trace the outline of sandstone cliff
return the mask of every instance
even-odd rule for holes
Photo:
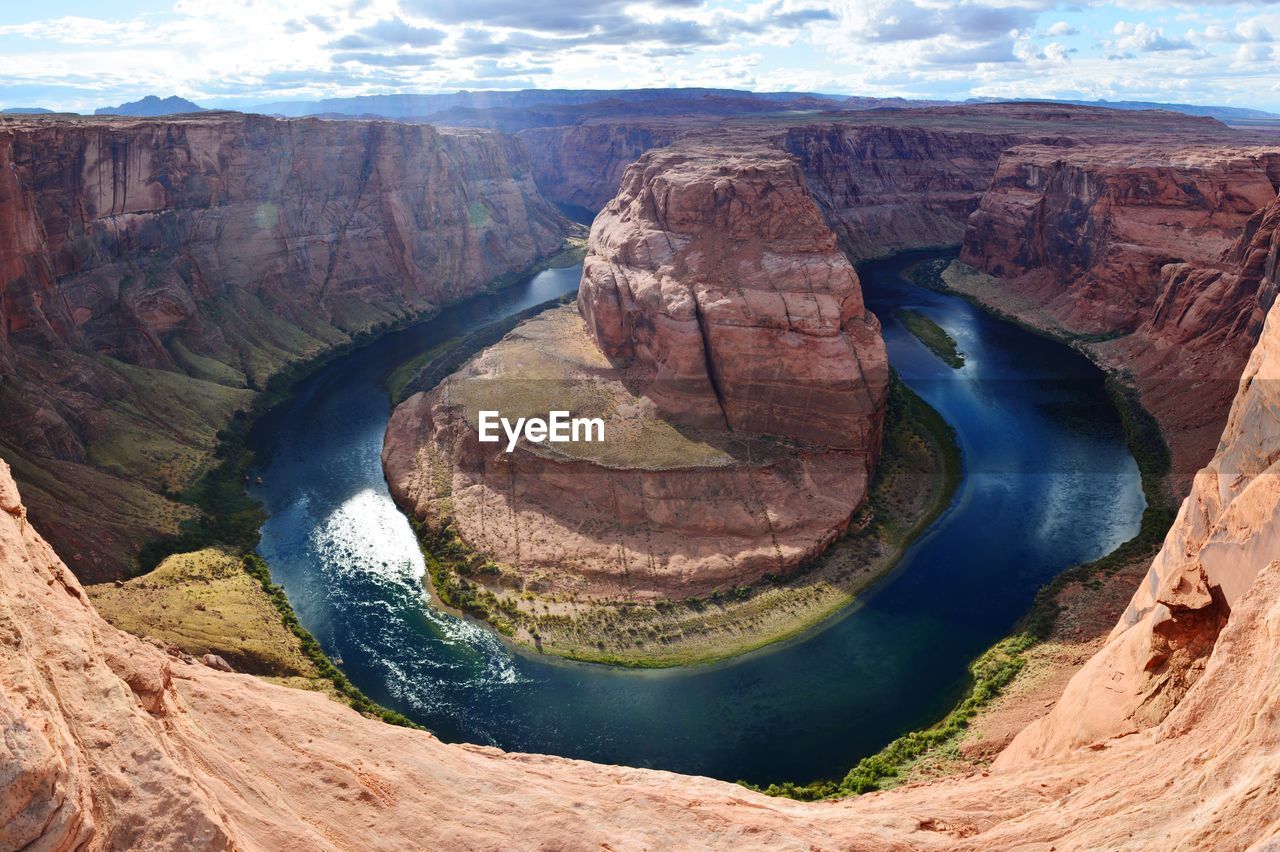
[[[1002,151],[1025,138],[1008,127],[974,131],[960,128],[830,124],[789,128],[781,142],[783,148],[798,157],[811,191],[848,254],[856,261],[886,256],[904,250],[941,247],[960,243],[967,217],[973,212],[990,184]]]
[[[1250,246],[1255,237],[1265,241],[1274,225],[1264,226],[1261,210],[1275,199],[1280,182],[1280,148],[1219,145],[1082,144],[1069,149],[1024,144],[1005,153],[991,187],[967,225],[961,261],[1001,280],[988,299],[1036,324],[1081,337],[1104,361],[1133,375],[1146,404],[1162,423],[1174,453],[1175,472],[1189,477],[1211,454],[1240,370],[1255,340],[1271,298],[1260,284],[1260,246]]]
[[[159,495],[184,488],[206,459],[215,431],[272,372],[376,325],[410,317],[466,296],[559,248],[564,222],[538,194],[518,142],[483,131],[441,132],[427,126],[377,122],[285,121],[235,114],[203,114],[160,121],[124,119],[7,120],[0,124],[0,369],[0,432],[27,485],[35,519],[58,545],[77,556],[77,571],[97,579],[125,572],[140,541],[170,530],[184,510]],[[85,491],[120,494],[128,509],[112,519],[85,503]]]
[[[550,199],[598,212],[618,191],[624,170],[646,150],[685,140],[714,144],[771,144],[799,158],[810,191],[845,250],[855,262],[904,250],[960,244],[967,220],[990,186],[1003,153],[1014,146],[1034,143],[1063,149],[1086,142],[1139,145],[1164,136],[1178,144],[1201,140],[1240,145],[1242,137],[1214,120],[1156,111],[1121,111],[1064,105],[1011,103],[922,108],[824,112],[804,122],[789,114],[771,118],[675,116],[595,119],[570,126],[529,129],[518,134],[528,149],[537,186]]]
[[[864,500],[879,450],[889,371],[877,321],[863,306],[857,276],[809,196],[795,160],[771,148],[716,149],[684,144],[647,154],[628,170],[621,190],[593,225],[576,314],[567,307],[528,322],[429,394],[417,394],[398,407],[389,424],[382,456],[393,496],[436,531],[452,526],[469,546],[515,571],[514,590],[631,599],[679,599],[748,585],[767,574],[784,575],[818,554],[843,530]],[[604,444],[520,445],[514,453],[477,440],[477,411],[496,410],[509,418],[547,415],[554,408],[605,418]]]
[[[628,170],[617,196],[601,213],[592,229],[577,306],[601,352],[635,371],[634,379],[664,415],[680,423],[788,437],[875,456],[879,442],[879,418],[887,383],[887,364],[876,318],[864,308],[857,276],[808,194],[797,163],[766,148],[731,149],[683,146],[649,153]]]
[[[432,736],[367,720],[328,699],[174,659],[102,622],[75,579],[30,526],[6,466],[0,465],[0,717],[6,770],[0,777],[0,846],[15,848],[493,848],[974,849],[1005,848],[1263,848],[1274,843],[1280,819],[1280,686],[1280,561],[1277,556],[1280,407],[1280,309],[1273,308],[1236,400],[1220,453],[1200,477],[1133,607],[1109,646],[1077,681],[1118,680],[1129,696],[1165,694],[1142,686],[1174,670],[1166,700],[1115,702],[1106,689],[1073,684],[1047,721],[1028,729],[991,771],[820,805],[774,800],[716,781],[439,743]],[[1221,631],[1194,629],[1206,651],[1190,666],[1181,627],[1224,622]],[[1164,721],[1131,734],[1134,707],[1155,708]],[[1169,641],[1171,667],[1143,671]]]
[[[594,123],[562,127],[540,128],[520,131],[517,135],[527,148],[535,181],[545,197],[558,203],[579,207],[595,214],[617,193],[625,169],[649,149],[670,145],[680,134],[682,129],[669,123]]]

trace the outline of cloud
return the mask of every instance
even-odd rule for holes
[[[1257,18],[1237,23],[1234,28],[1229,29],[1219,24],[1208,25],[1202,32],[1191,31],[1189,37],[1212,43],[1247,44],[1266,44],[1274,42],[1275,38],[1262,20]]]
[[[884,2],[854,3],[845,8],[843,17],[863,40],[874,42],[916,41],[945,36],[968,42],[990,41],[1008,36],[1012,32],[1028,29],[1034,25],[1040,13],[1035,8],[1017,5],[990,5],[972,2],[942,5],[918,3],[913,0],[888,0]]]
[[[543,75],[552,73],[552,68],[548,66],[534,66],[504,65],[494,60],[481,60],[473,65],[474,76],[478,79],[490,79],[511,78],[526,75]]]
[[[1067,37],[1079,34],[1079,29],[1071,25],[1064,21],[1057,21],[1045,30],[1046,35],[1052,37]]]
[[[388,68],[405,67],[421,67],[434,65],[436,60],[435,55],[424,53],[385,53],[363,52],[340,52],[332,55],[332,61],[339,63],[359,63],[372,66]]]
[[[1136,53],[1196,50],[1195,46],[1185,38],[1171,37],[1166,36],[1162,27],[1154,27],[1144,22],[1132,23],[1123,21],[1116,24],[1111,32],[1117,37],[1111,44],[1114,51],[1119,51],[1122,55],[1131,56]]]
[[[627,18],[626,10],[634,4],[629,0],[402,0],[402,7],[408,11],[441,24],[484,25],[536,32],[569,34],[591,32],[601,21],[619,21]],[[702,0],[650,0],[648,6],[659,11],[695,9],[702,5]]]
[[[444,40],[446,33],[442,30],[431,27],[422,27],[411,25],[398,17],[379,21],[356,32],[343,37],[332,43],[331,47],[345,49],[364,49],[380,47],[432,47]]]

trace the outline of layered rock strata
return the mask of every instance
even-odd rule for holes
[[[1019,146],[1005,153],[991,187],[967,225],[961,261],[1000,279],[991,299],[1037,324],[1080,337],[1107,363],[1131,374],[1170,439],[1176,472],[1189,477],[1211,454],[1242,366],[1256,339],[1275,288],[1264,283],[1262,261],[1275,226],[1262,210],[1275,200],[1280,181],[1280,147],[1181,146],[1100,144],[1073,147]]]
[[[1237,621],[1237,613],[1264,573],[1272,587],[1280,574],[1280,312],[1272,309],[1261,338],[1244,369],[1218,450],[1208,466],[1196,474],[1192,488],[1160,552],[1106,645],[1069,684],[1058,709],[1020,734],[1000,760],[1008,764],[1029,756],[1055,755],[1102,740],[1131,734],[1164,720],[1214,664],[1220,632]],[[1280,253],[1273,243],[1267,262],[1273,268]],[[1268,641],[1275,641],[1275,630],[1267,629]]]
[[[527,323],[432,392],[413,396],[395,410],[382,454],[394,497],[433,529],[452,525],[467,544],[516,571],[526,589],[594,597],[681,598],[751,583],[767,573],[786,574],[827,547],[863,502],[879,448],[889,369],[877,321],[863,306],[857,277],[808,195],[795,160],[769,148],[718,149],[682,145],[648,154],[628,170],[622,189],[593,225],[576,312],[565,307]],[[510,419],[561,410],[605,419],[604,443],[520,444],[514,453],[476,440],[478,411],[495,409]]]
[[[1280,751],[1280,517],[1280,396],[1280,310],[1273,309],[1239,390],[1220,452],[1198,480],[1133,606],[1108,646],[1073,683],[1047,720],[1026,730],[990,771],[831,803],[809,804],[766,797],[713,780],[440,743],[431,736],[366,719],[318,694],[296,691],[177,659],[102,622],[69,570],[31,527],[6,465],[0,464],[0,718],[6,771],[0,775],[0,844],[7,848],[374,848],[456,847],[826,849],[1103,848],[1263,848],[1274,842],[1280,818],[1277,756]]]
[[[499,134],[377,122],[285,121],[233,113],[162,119],[7,120],[0,123],[0,402],[0,436],[26,484],[37,523],[71,555],[82,575],[99,579],[125,573],[139,542],[171,530],[184,510],[161,495],[183,489],[205,462],[217,429],[273,372],[369,328],[432,310],[525,268],[561,245],[565,223],[535,189],[520,144]],[[84,502],[85,492],[116,493],[127,511],[106,519]]]

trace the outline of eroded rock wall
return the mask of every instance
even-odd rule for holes
[[[1211,455],[1240,371],[1256,339],[1275,288],[1264,281],[1262,263],[1275,222],[1262,211],[1275,201],[1280,181],[1280,148],[1272,146],[1113,144],[1080,145],[1067,149],[1026,144],[1006,152],[992,185],[966,227],[961,261],[1000,279],[992,300],[1035,324],[1078,337],[1106,363],[1130,375],[1170,440],[1177,480],[1184,483]]]
[[[424,125],[306,119],[289,122],[235,113],[160,119],[3,120],[0,124],[0,376],[0,441],[26,485],[34,519],[87,579],[105,579],[127,573],[140,543],[172,531],[191,512],[165,496],[182,491],[207,462],[216,432],[272,373],[367,329],[422,313],[476,292],[496,279],[516,273],[561,246],[566,223],[535,188],[521,145],[509,137],[482,131],[443,132]],[[120,511],[107,512],[89,494],[105,495]]]
[[[807,191],[799,166],[793,159],[767,148],[721,149],[686,145],[649,153],[628,170],[621,189],[593,225],[577,304],[589,330],[604,355],[635,371],[643,393],[676,422],[754,434],[772,434],[876,457],[888,377],[887,361],[877,319],[864,306],[857,276]]]
[[[885,256],[901,251],[957,245],[963,237],[967,217],[975,210],[991,182],[1002,151],[1026,138],[1006,128],[993,127],[987,132],[921,127],[831,125],[807,125],[788,129],[780,145],[798,158],[811,192],[846,251],[855,262]]]
[[[594,214],[616,195],[626,168],[648,150],[671,144],[682,132],[680,128],[666,123],[647,124],[642,122],[610,123],[606,122],[524,130],[516,134],[527,149],[535,182],[545,197],[558,203],[575,206]]]

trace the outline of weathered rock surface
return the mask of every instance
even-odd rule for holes
[[[1264,225],[1261,210],[1274,200],[1280,183],[1280,146],[1140,145],[1129,143],[1055,147],[1025,145],[1008,150],[978,211],[968,221],[961,261],[1001,279],[1001,288],[1027,306],[1024,318],[1074,334],[1120,339],[1093,346],[1105,361],[1133,374],[1145,401],[1169,436],[1176,472],[1188,477],[1209,458],[1241,370],[1274,293],[1260,284],[1260,262],[1267,248],[1252,241],[1268,239],[1274,223]]]
[[[647,154],[628,170],[622,189],[593,225],[576,314],[565,307],[527,323],[431,393],[415,395],[398,407],[389,424],[382,458],[393,493],[402,506],[436,529],[452,524],[469,546],[517,570],[532,590],[615,597],[684,597],[749,584],[767,573],[786,574],[824,549],[843,530],[863,502],[879,450],[889,370],[877,320],[864,308],[856,274],[820,217],[793,159],[770,148],[719,149],[682,145]],[[478,410],[497,410],[510,420],[562,410],[606,419],[604,444],[520,446],[515,453],[477,440]]]
[[[564,127],[539,128],[520,131],[517,135],[527,148],[534,179],[545,197],[556,202],[583,208],[592,213],[598,212],[616,195],[626,169],[648,149],[670,145],[681,133],[681,129],[669,123],[593,123]]]
[[[1242,145],[1241,134],[1213,120],[1156,111],[1119,111],[1079,106],[1011,103],[922,108],[824,112],[805,122],[790,114],[770,117],[629,116],[521,131],[518,135],[527,147],[538,187],[547,198],[598,212],[617,193],[625,169],[645,151],[681,140],[770,144],[798,157],[811,193],[845,249],[855,261],[884,256],[897,251],[960,244],[967,219],[989,188],[1003,152],[1016,145],[1035,143],[1065,148],[1086,142],[1118,142],[1139,145],[1164,136],[1180,144],[1200,140]]]
[[[1001,760],[1009,763],[1027,755],[1051,755],[1146,728],[1164,719],[1202,675],[1212,659],[1220,630],[1236,621],[1236,610],[1270,562],[1274,574],[1280,559],[1280,312],[1272,310],[1266,327],[1245,368],[1219,447],[1210,464],[1195,476],[1192,489],[1147,576],[1102,651],[1073,679],[1054,712],[1019,735]],[[1273,268],[1280,255],[1273,243],[1266,262]]]
[[[682,599],[751,584],[765,574],[784,575],[821,552],[847,525],[867,493],[871,462],[869,455],[749,436],[737,437],[717,428],[674,428],[647,399],[636,394],[586,335],[576,309],[564,306],[525,323],[431,393],[418,393],[397,407],[388,426],[383,451],[384,468],[394,497],[402,507],[435,531],[451,525],[474,550],[517,570],[521,590],[594,599]],[[530,444],[523,441],[509,454],[503,446],[478,442],[477,411],[488,409],[508,417],[545,416],[550,409],[587,412],[605,419],[605,443]]]
[[[1133,607],[1106,650],[1072,684],[1047,721],[1028,728],[991,771],[820,805],[770,799],[718,781],[440,743],[429,735],[368,720],[318,694],[291,690],[176,659],[109,626],[96,615],[76,580],[31,527],[6,466],[0,465],[0,712],[5,772],[0,773],[0,846],[50,848],[583,848],[883,849],[1098,848],[1263,848],[1275,842],[1280,813],[1280,562],[1277,558],[1280,459],[1280,310],[1273,309],[1239,393],[1220,453],[1200,477]],[[1193,613],[1209,613],[1226,624],[1197,663],[1199,678],[1183,677],[1163,721],[1132,733],[1132,708],[1156,705],[1115,700],[1101,683],[1114,679],[1131,695],[1151,694],[1136,688],[1154,648]]]
[[[994,174],[1002,151],[1026,138],[1012,129],[996,126],[984,131],[948,127],[832,124],[789,128],[781,142],[783,148],[798,157],[811,191],[846,252],[857,261],[885,256],[904,250],[940,247],[960,243],[967,218],[977,207]]]
[[[215,113],[159,120],[117,119],[4,120],[0,125],[0,374],[0,434],[10,454],[41,461],[19,465],[37,521],[60,547],[83,556],[76,569],[96,579],[123,573],[139,541],[170,530],[177,510],[156,492],[180,490],[202,462],[216,430],[272,372],[376,325],[405,318],[472,294],[497,278],[519,271],[561,246],[565,223],[536,190],[519,143],[498,134],[376,122],[293,120]],[[139,509],[113,530],[80,503],[104,481],[122,493],[143,479],[151,493],[128,498]],[[59,478],[90,486],[66,490],[27,473],[55,465],[64,468]],[[75,524],[57,523],[67,502],[82,511]],[[188,400],[202,400],[187,417]]]
[[[663,415],[677,422],[753,434],[771,434],[876,456],[888,370],[878,322],[864,307],[857,276],[808,194],[797,163],[767,148],[729,149],[687,146],[651,152],[629,169],[617,197],[598,216],[591,233],[577,305],[590,332],[604,355],[634,370],[642,394],[654,401]]]
[[[1216,260],[1228,250],[1252,215],[1275,198],[1280,178],[1280,149],[1146,146],[1105,144],[1070,148],[1022,145],[1007,152],[980,207],[968,223],[961,260],[974,267],[1007,280],[1007,285],[1035,297],[1064,328],[1082,333],[1130,332],[1153,312],[1162,268],[1173,263]]]

